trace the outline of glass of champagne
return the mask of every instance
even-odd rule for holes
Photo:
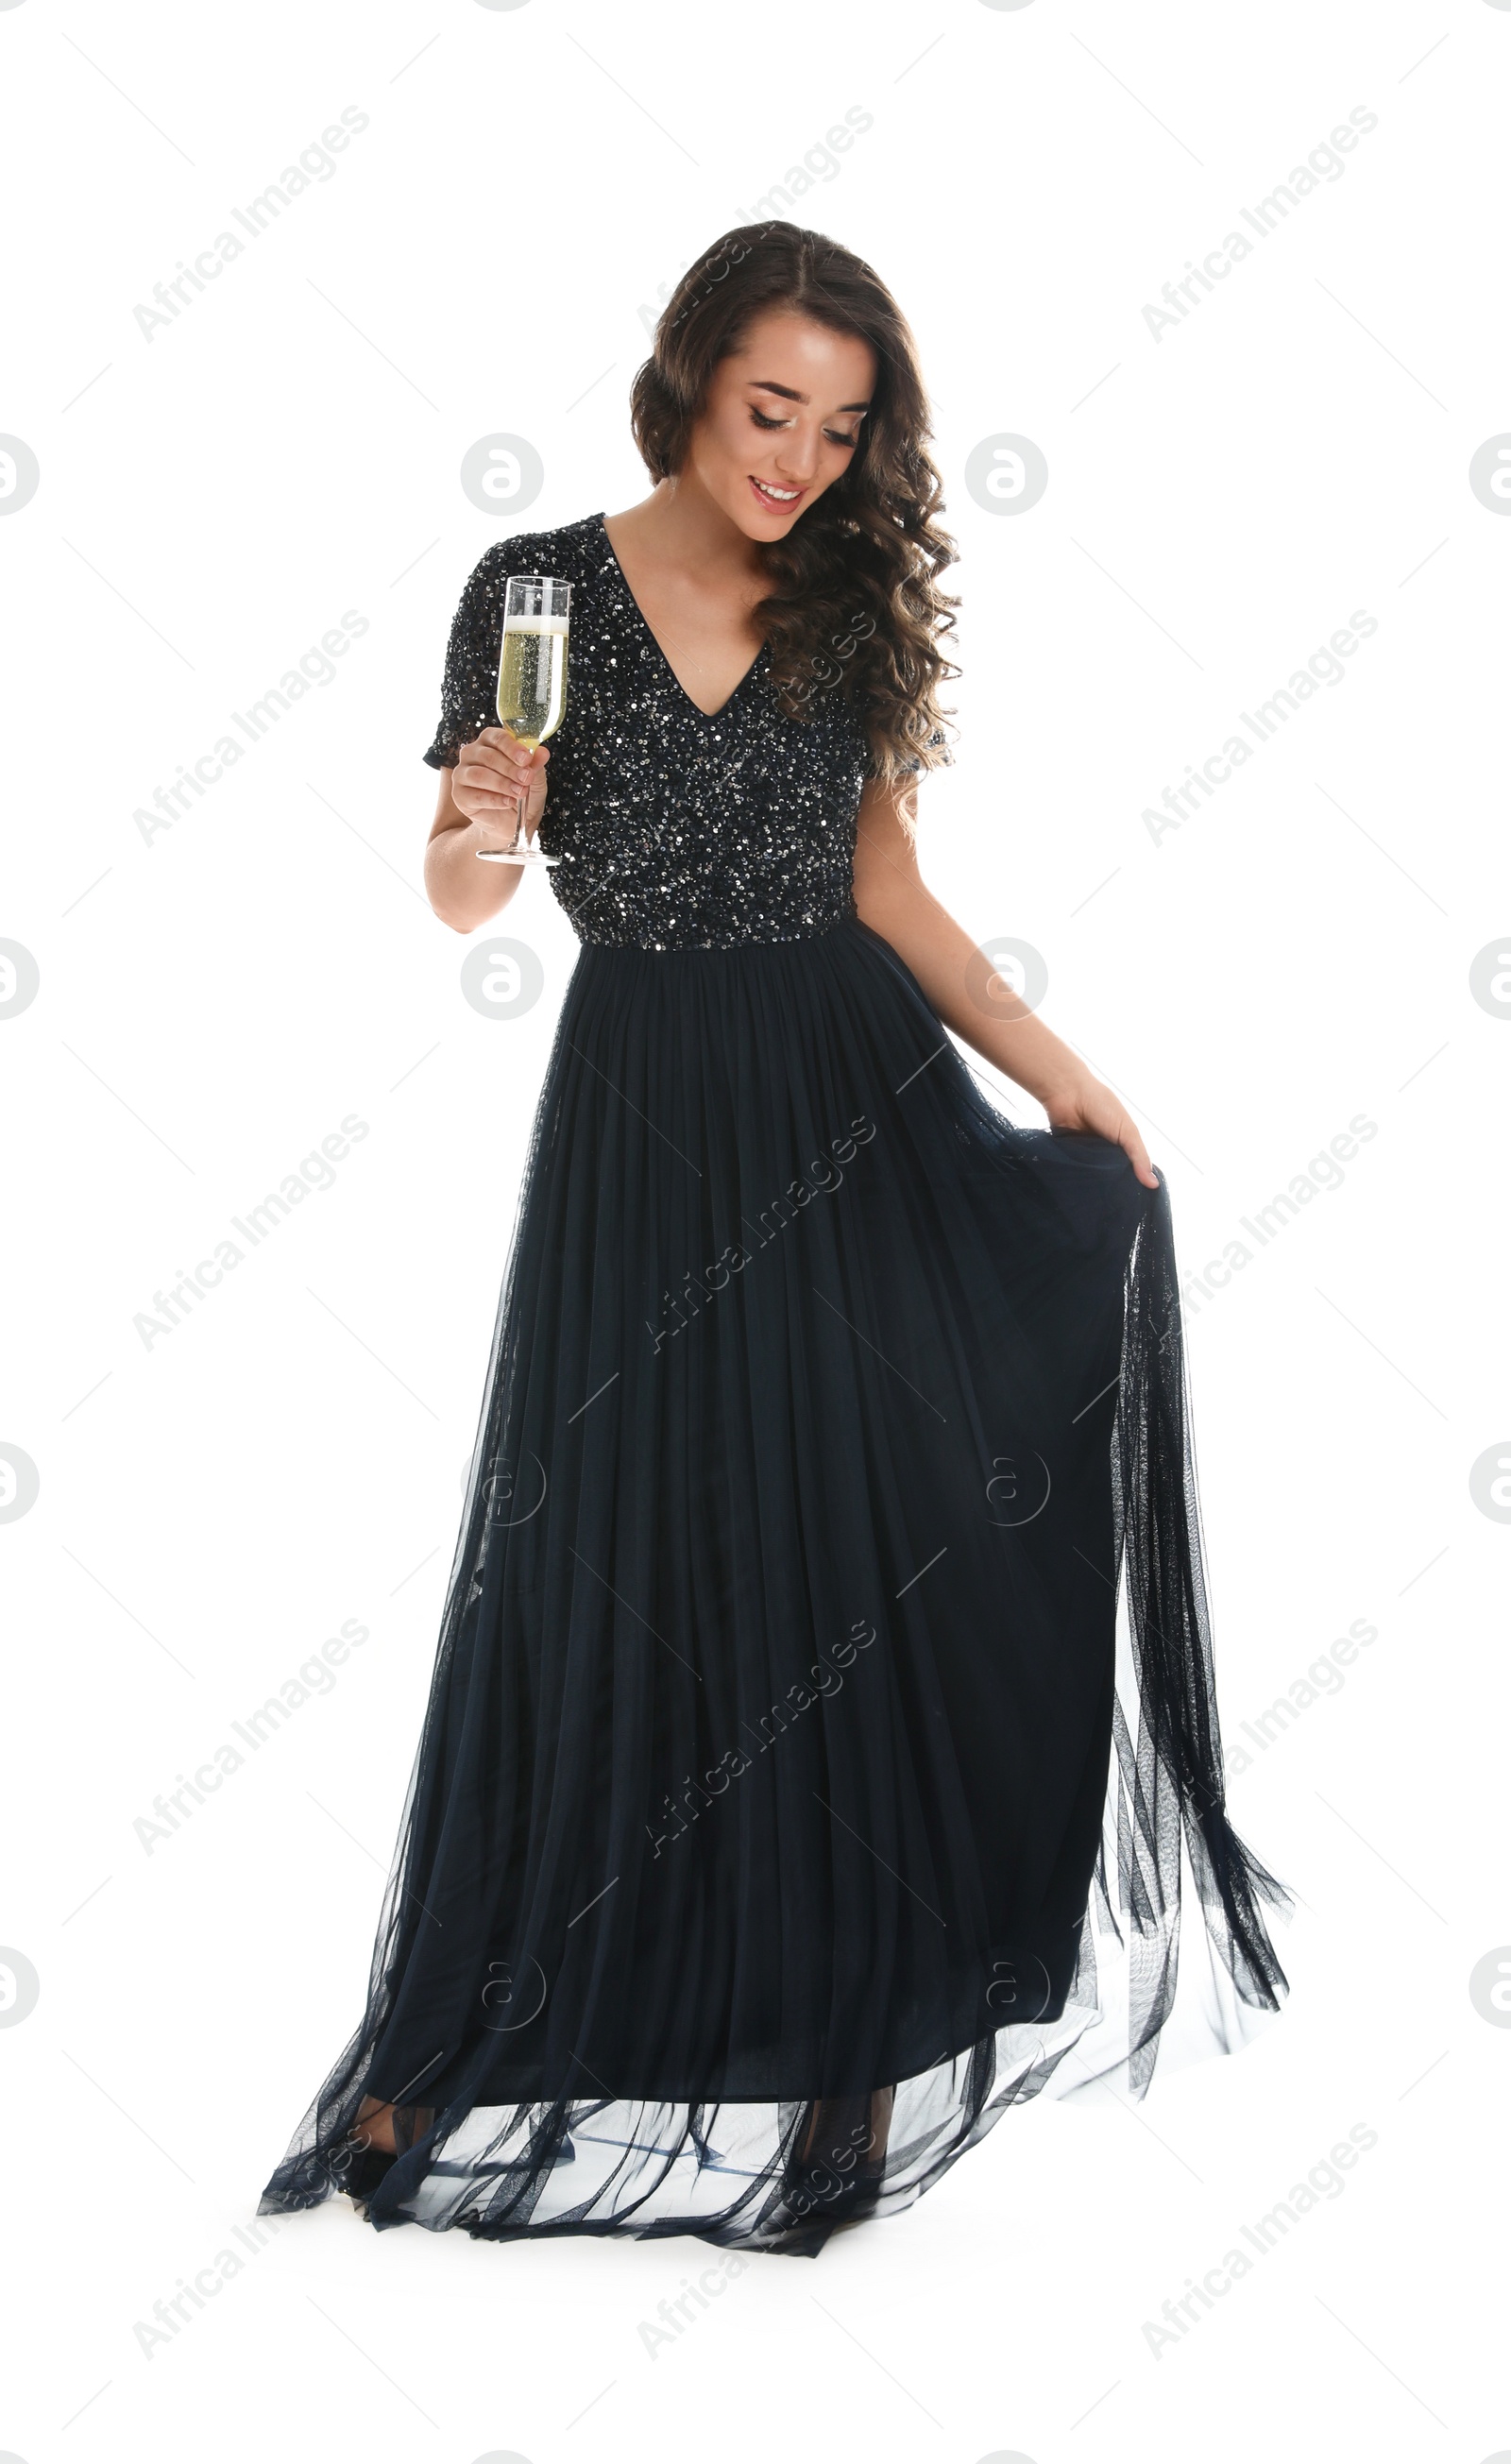
[[[564,714],[571,590],[569,583],[553,577],[525,575],[507,578],[496,698],[497,718],[525,748],[533,750],[556,732]],[[548,867],[558,862],[525,835],[526,796],[518,798],[515,835],[508,849],[477,849],[480,860]]]

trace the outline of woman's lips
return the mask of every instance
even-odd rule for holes
[[[802,489],[777,495],[768,492],[768,486],[750,475],[750,483],[755,496],[765,510],[784,515],[797,508],[806,491]]]

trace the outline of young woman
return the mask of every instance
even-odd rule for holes
[[[1009,989],[921,881],[913,834],[915,775],[947,758],[938,701],[952,620],[925,396],[908,326],[873,271],[838,244],[781,223],[732,231],[677,287],[632,390],[633,432],[655,484],[643,503],[490,548],[467,583],[449,641],[426,881],[438,916],[471,934],[520,892],[522,868],[476,860],[512,843],[520,793],[580,940],[537,1116],[427,1711],[360,2026],[266,2189],[263,2212],[307,2207],[344,2187],[379,2229],[406,2222],[482,2234],[692,2233],[713,2242],[813,2255],[835,2227],[909,2205],[1018,2099],[1114,2075],[1142,2095],[1173,2003],[1183,1857],[1205,1927],[1186,1940],[1216,2047],[1233,2048],[1287,1991],[1262,1912],[1289,1902],[1226,1818],[1168,1196],[1123,1105]],[[535,571],[571,582],[570,701],[563,732],[531,754],[493,719],[506,576]],[[946,1028],[1037,1098],[1050,1128],[1019,1130],[987,1100]]]

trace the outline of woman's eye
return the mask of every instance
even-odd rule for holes
[[[751,407],[751,416],[754,424],[760,429],[770,430],[779,429],[791,423],[781,419],[765,415],[755,407]],[[855,434],[838,434],[833,431],[824,430],[825,440],[846,448],[854,448],[860,441],[858,430]],[[0,0],[0,5],[4,5],[4,0]]]

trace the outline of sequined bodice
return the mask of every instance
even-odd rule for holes
[[[441,724],[425,757],[433,766],[451,765],[461,745],[496,721],[495,693],[506,577],[512,573],[555,574],[573,584],[566,715],[552,744],[540,845],[558,861],[548,876],[580,938],[593,942],[662,949],[801,939],[826,932],[853,912],[852,865],[857,810],[869,765],[864,730],[837,693],[806,722],[783,715],[772,688],[764,647],[726,704],[712,715],[699,709],[678,682],[629,590],[599,514],[552,531],[514,536],[488,550],[469,579],[453,624],[446,667]]]

